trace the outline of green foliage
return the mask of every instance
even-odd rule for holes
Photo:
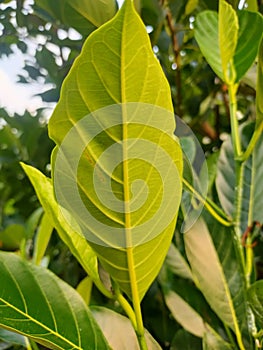
[[[9,254],[4,252],[0,252],[0,264],[1,280],[5,288],[1,290],[0,307],[0,325],[10,330],[15,330],[24,335],[29,335],[40,343],[45,345],[52,349],[68,349],[72,348],[79,349],[93,349],[97,347],[101,349],[109,349],[105,340],[91,314],[80,297],[75,291],[49,271],[47,269],[31,265],[14,254]]]
[[[116,1],[98,1],[36,0],[33,4],[18,0],[13,2],[0,0],[1,20],[0,56],[9,56],[18,50],[26,55],[23,73],[17,77],[19,82],[49,84],[49,90],[39,95],[44,102],[58,102],[49,123],[48,133],[56,145],[50,160],[52,142],[47,135],[47,123],[42,110],[11,116],[2,108],[0,118],[0,348],[27,349],[49,348],[56,349],[133,349],[256,350],[262,345],[262,203],[262,120],[263,62],[262,15],[263,5],[260,1],[248,0],[244,9],[239,1],[127,0],[119,11]],[[201,151],[191,133],[178,122],[176,132],[180,142],[174,137],[175,125],[173,111],[191,127],[205,154],[206,164],[201,164]],[[188,221],[192,223],[185,234],[179,233]],[[181,199],[182,181],[185,189]],[[84,207],[77,206],[79,198]],[[205,209],[200,217],[202,205]]]

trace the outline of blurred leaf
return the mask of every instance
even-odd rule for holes
[[[200,218],[184,236],[186,251],[193,273],[198,282],[199,287],[213,310],[215,311],[220,318],[224,322],[235,332],[237,336],[240,335],[240,331],[237,317],[233,302],[227,281],[221,264],[205,222]]]
[[[187,16],[191,14],[197,7],[199,3],[199,0],[188,0],[185,8],[185,15]]]
[[[261,326],[262,329],[263,319],[263,280],[261,280],[256,282],[251,285],[248,291],[248,300],[249,304],[255,315],[256,319]]]
[[[92,289],[93,283],[92,279],[88,276],[87,276],[79,283],[76,289],[77,291],[82,297],[86,304],[87,305],[89,305],[91,296]]]
[[[42,262],[41,261],[45,254],[46,249],[48,245],[53,229],[53,225],[49,217],[45,212],[41,220],[35,240],[34,245],[33,258],[33,262],[37,265],[38,265]]]
[[[26,347],[26,342],[25,337],[20,334],[12,332],[2,328],[0,328],[0,339],[9,343],[20,345],[24,347]],[[1,343],[0,345],[0,350],[1,348]]]
[[[194,336],[188,332],[182,329],[178,331],[177,332],[174,337],[171,345],[170,350],[203,350],[202,345],[201,339],[197,337]]]
[[[203,350],[229,350],[233,349],[232,345],[229,343],[223,340],[214,330],[209,327],[207,327],[205,334],[204,332],[203,343]]]
[[[257,91],[256,100],[256,129],[261,127],[263,122],[263,72],[263,36],[259,47],[258,55],[257,72],[257,80],[256,93]]]
[[[257,0],[246,0],[246,4],[247,4],[246,10],[256,12],[258,11],[258,4]]]
[[[170,270],[175,274],[181,277],[186,278],[192,280],[193,276],[190,268],[187,262],[178,249],[174,244],[171,244],[165,260],[165,263]]]
[[[242,78],[254,61],[257,55],[258,45],[262,35],[263,17],[258,13],[254,13],[246,11],[239,11],[237,14],[239,27],[238,36],[238,40],[233,59],[234,66],[236,73],[235,82],[238,82]],[[211,11],[204,11],[199,13],[196,19],[195,28],[195,37],[205,58],[216,74],[224,81],[225,77],[224,76],[220,49],[219,45],[218,18],[218,13]],[[227,26],[226,22],[223,26]]]
[[[247,226],[252,224],[253,221],[263,222],[263,213],[262,209],[263,205],[263,188],[262,184],[263,176],[263,165],[262,161],[263,147],[263,134],[261,134],[252,154],[243,166],[243,179],[245,179],[242,184],[242,207],[240,227],[241,232],[245,232]],[[234,200],[235,196],[235,166],[234,155],[231,138],[229,135],[222,145],[218,162],[218,169],[216,179],[216,186],[221,205],[227,214],[231,216],[234,214],[235,208]],[[242,147],[245,151],[247,147],[254,129],[254,123],[250,123],[243,126],[240,130]]]
[[[109,309],[102,307],[91,307],[92,314],[102,330],[104,335],[112,349],[117,350],[138,350],[140,349],[136,335],[134,330],[128,318],[121,315]],[[161,348],[157,342],[156,342],[146,329],[145,333],[148,350],[161,350]]]
[[[177,294],[171,291],[169,291],[165,296],[165,300],[167,305],[173,316],[180,325],[186,330],[196,336],[202,338],[205,332],[205,325],[203,320],[201,316],[182,298]]]
[[[5,250],[14,250],[19,249],[22,240],[26,238],[26,232],[24,226],[17,224],[10,224],[6,229],[1,232],[0,233],[0,247]]]
[[[109,348],[100,330],[87,307],[76,291],[48,270],[28,263],[17,256],[11,253],[0,252],[0,272],[1,276],[0,297],[0,325],[10,330],[13,330],[30,337],[40,343],[53,349],[67,349],[71,348],[92,350],[96,348],[105,349]]]

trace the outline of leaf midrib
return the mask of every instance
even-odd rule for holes
[[[25,318],[38,325],[49,332],[50,334],[54,335],[64,341],[70,345],[75,349],[83,350],[82,348],[77,346],[69,340],[66,338],[65,338],[60,334],[54,331],[28,314],[19,309],[13,305],[7,302],[7,301],[0,297],[0,301],[4,304],[9,307],[13,310],[17,312],[19,314],[25,317]],[[7,325],[0,323],[4,328]],[[42,338],[46,340],[45,336],[44,338],[43,336]],[[22,333],[22,332],[20,333],[25,334],[27,333]],[[52,344],[57,345],[55,344],[51,342]],[[0,307],[1,309],[1,304]]]

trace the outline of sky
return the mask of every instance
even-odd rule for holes
[[[25,56],[21,54],[19,50],[16,50],[14,54],[13,54],[8,57],[4,57],[0,59],[0,108],[5,108],[10,114],[17,113],[22,115],[26,109],[33,113],[37,108],[43,107],[43,103],[41,99],[37,94],[43,92],[48,89],[42,84],[23,84],[17,83],[17,79],[18,74],[22,74],[22,69],[24,64]],[[118,0],[120,7],[125,0]]]

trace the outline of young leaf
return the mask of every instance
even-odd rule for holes
[[[245,74],[256,58],[258,47],[262,34],[262,28],[263,18],[259,13],[244,11],[237,11],[239,31],[238,29],[238,38],[233,58],[233,67],[236,73],[235,81],[232,83],[237,83]],[[195,37],[202,52],[207,61],[216,74],[225,82],[223,63],[221,59],[221,55],[219,43],[219,22],[218,13],[211,11],[204,11],[197,15],[195,26]],[[232,23],[224,23],[224,27],[221,31],[226,30],[230,27]],[[229,51],[228,57],[232,56],[233,52]],[[231,43],[232,38],[229,38]]]
[[[223,74],[225,82],[230,83],[234,83],[235,79],[235,73],[234,68],[232,62],[235,52],[237,44],[238,38],[238,30],[239,28],[237,15],[234,9],[224,0],[219,0],[219,26],[218,30],[219,34],[219,45],[221,61]]]
[[[82,299],[76,291],[48,270],[28,263],[14,254],[10,253],[0,252],[0,272],[1,276],[0,299],[0,326],[27,336],[44,345],[52,349],[67,349],[92,350],[96,348],[103,349],[110,349],[104,337]]]
[[[115,18],[104,25],[90,36],[85,43],[81,54],[75,62],[63,85],[60,100],[51,118],[49,125],[49,134],[59,147],[54,155],[52,163],[54,171],[54,187],[59,204],[74,216],[80,229],[98,255],[103,266],[129,297],[141,300],[160,269],[172,238],[181,195],[182,156],[180,147],[173,135],[175,124],[169,87],[159,63],[154,56],[145,27],[133,6],[131,0],[127,0]]]

